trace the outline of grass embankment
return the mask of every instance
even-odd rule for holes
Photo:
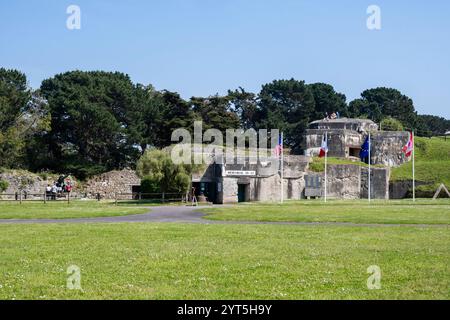
[[[438,137],[432,139],[416,137],[415,142],[415,172],[416,180],[430,184],[430,186],[423,186],[417,187],[418,191],[427,191],[433,193],[440,184],[443,183],[450,189],[450,139],[438,138]],[[412,180],[412,161],[392,169],[391,180],[393,181]]]
[[[104,217],[119,216],[144,213],[149,211],[149,209],[124,206],[114,206],[114,204],[110,202],[84,201],[73,201],[69,204],[62,201],[48,202],[45,204],[42,202],[24,202],[21,204],[18,202],[4,201],[0,201],[0,219],[56,219],[79,218]]]
[[[290,226],[270,225],[194,225],[172,224],[79,224],[71,225],[0,225],[0,299],[449,299],[450,275],[450,233],[447,228],[389,227]],[[67,269],[72,264],[81,269],[81,291],[66,289]],[[372,265],[380,266],[382,274],[380,290],[368,290],[366,283],[369,276],[366,269]]]
[[[283,204],[246,204],[230,208],[225,207],[219,208],[201,209],[207,214],[206,218],[213,220],[256,221],[267,222],[271,221],[276,222],[341,222],[383,224],[445,224],[450,225],[450,200],[443,199],[438,201],[424,200],[419,200],[414,203],[411,200],[393,201],[386,202],[382,201],[373,201],[371,205],[364,201],[330,201],[325,204],[321,201],[305,201],[287,202]]]
[[[355,165],[364,167],[368,167],[368,164],[365,163],[360,161],[354,161],[347,159],[342,158],[328,157],[327,160],[327,164],[330,165]],[[314,172],[324,172],[325,168],[325,158],[314,157],[312,162],[309,165],[309,169]],[[375,165],[372,167],[384,167],[381,165]]]

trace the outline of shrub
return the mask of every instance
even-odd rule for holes
[[[385,117],[381,122],[381,129],[384,131],[403,131],[404,129],[403,124],[398,120],[391,117]]]
[[[9,185],[9,183],[8,182],[4,180],[0,180],[0,193],[6,191],[8,189]]]
[[[145,176],[141,181],[141,192],[145,194],[150,193],[159,193],[160,191],[159,181],[155,179],[151,176]]]

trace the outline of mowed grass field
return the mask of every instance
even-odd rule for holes
[[[111,202],[85,201],[74,201],[67,203],[64,201],[50,201],[46,203],[40,202],[32,202],[30,201],[21,203],[14,201],[0,201],[0,219],[57,219],[80,218],[107,217],[146,213],[150,210],[143,208],[137,208],[132,206],[124,205],[116,206]]]
[[[362,227],[275,225],[204,225],[182,224],[131,224],[0,225],[0,239],[2,246],[0,253],[0,299],[450,299],[450,233],[447,227]],[[81,271],[81,291],[66,289],[67,269],[70,265],[77,265]],[[381,270],[381,290],[367,289],[367,267],[377,265]]]
[[[307,212],[309,220],[330,221],[338,220],[347,221],[363,216],[356,223],[372,223],[375,215],[385,215],[377,221],[381,226],[333,225],[217,224],[147,223],[44,224],[0,225],[0,299],[450,299],[450,226],[448,222],[448,202],[418,201],[418,210],[403,211],[412,205],[404,201],[373,204],[372,215],[366,212],[367,205],[361,202],[334,201],[324,205],[318,202],[287,203],[283,206],[264,204],[252,204],[214,209],[211,217],[228,220],[243,216],[257,220],[259,214],[274,220],[276,215],[285,215],[284,221],[292,221],[298,215]],[[67,267],[77,265],[81,272],[81,290],[68,290],[67,285]],[[368,267],[376,265],[381,269],[381,290],[368,290]],[[78,208],[91,217],[95,207]],[[402,223],[427,225],[408,226]],[[394,222],[401,225],[385,225]]]
[[[236,221],[287,222],[339,222],[379,224],[446,224],[450,225],[450,199],[434,200],[417,200],[414,204],[411,200],[389,201],[373,201],[370,205],[366,200],[356,201],[330,201],[326,203],[322,201],[290,201],[283,204],[260,204],[256,203],[244,204],[235,207],[231,210],[226,207],[221,207],[202,209],[200,210],[207,214],[206,218],[211,220]]]

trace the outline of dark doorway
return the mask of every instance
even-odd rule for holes
[[[247,202],[248,200],[247,196],[248,184],[238,184],[238,202]]]
[[[207,201],[216,204],[217,202],[217,183],[213,182],[193,182],[192,185],[195,189],[195,194],[197,198],[198,199],[200,195],[204,195],[206,197]]]
[[[360,154],[361,148],[349,148],[349,155],[350,157],[354,157],[359,158]]]

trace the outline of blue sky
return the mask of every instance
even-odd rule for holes
[[[17,0],[11,1],[1,0],[0,5],[0,66],[19,69],[27,74],[31,87],[37,88],[42,80],[62,72],[76,69],[121,71],[129,74],[134,81],[182,93],[183,97],[211,95],[241,86],[250,91],[258,92],[263,84],[275,79],[294,78],[308,82],[329,82],[349,100],[357,98],[364,89],[380,86],[395,87],[412,98],[419,113],[440,115],[450,119],[450,0],[423,1],[301,0],[134,0],[123,1],[115,0]],[[382,27],[381,31],[369,31],[366,26],[366,9],[371,3],[381,7]],[[66,9],[71,3],[81,7],[81,30],[67,30],[66,25]]]

